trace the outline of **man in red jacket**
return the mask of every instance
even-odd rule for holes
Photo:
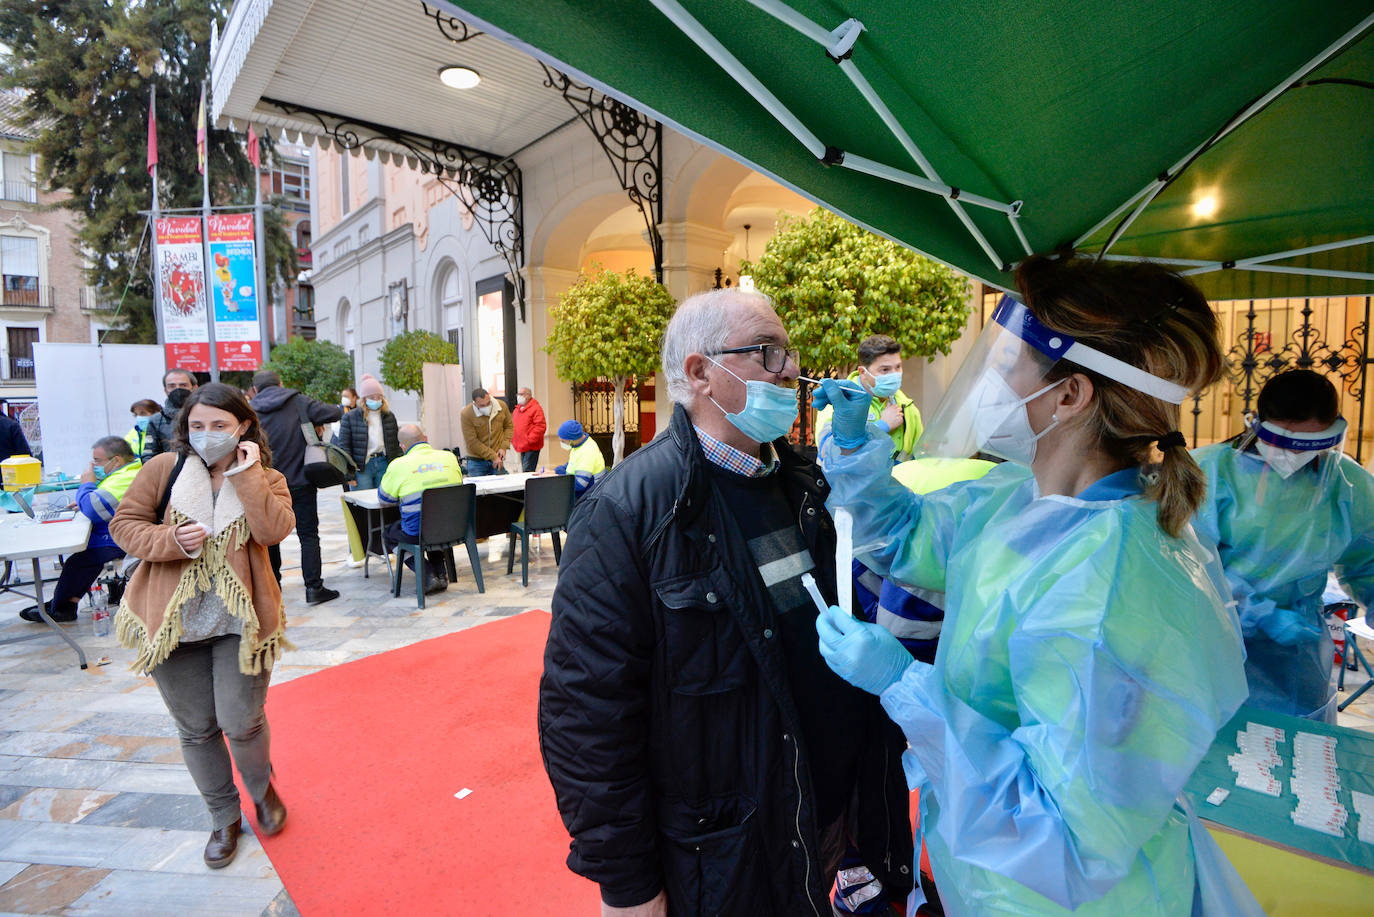
[[[522,472],[532,472],[537,470],[538,456],[543,446],[547,427],[545,415],[541,406],[532,396],[532,391],[527,387],[521,387],[517,394],[517,404],[512,412],[514,429],[511,445],[520,454]]]

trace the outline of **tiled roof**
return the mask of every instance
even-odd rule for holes
[[[12,90],[0,89],[0,136],[13,139],[26,140],[33,140],[41,130],[51,123],[51,118],[40,118],[36,120],[29,117],[25,109],[24,101],[27,93],[21,90]]]

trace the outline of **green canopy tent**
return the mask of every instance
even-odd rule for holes
[[[1368,0],[1202,3],[1195,0],[1010,2],[1003,0],[734,0],[438,0],[439,7],[773,177],[840,214],[998,287],[1010,285],[1010,267],[1027,254],[1072,245],[1114,258],[1158,258],[1188,271],[1212,299],[1374,293],[1374,15]]]

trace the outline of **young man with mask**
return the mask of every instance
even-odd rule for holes
[[[662,373],[676,407],[667,430],[631,455],[577,502],[559,572],[540,692],[539,724],[543,758],[572,841],[569,867],[600,885],[603,916],[656,917],[672,914],[829,914],[829,895],[847,840],[855,840],[877,896],[900,903],[911,889],[912,839],[900,755],[905,743],[874,698],[845,685],[820,659],[815,627],[818,612],[801,580],[809,572],[828,602],[835,597],[834,528],[824,505],[829,486],[817,465],[801,457],[785,440],[798,415],[796,353],[768,299],[757,294],[720,289],[683,301],[664,334]]]
[[[503,473],[506,453],[510,446],[513,432],[511,413],[502,400],[493,398],[483,387],[473,390],[472,402],[461,411],[460,420],[467,455],[466,459],[468,474],[475,476]]]
[[[166,452],[173,451],[173,429],[176,416],[197,385],[194,375],[188,370],[173,368],[164,372],[163,383],[166,400],[160,412],[151,418],[148,424],[140,457],[145,463],[154,456]]]
[[[92,445],[91,466],[82,473],[77,493],[77,508],[91,521],[91,533],[85,549],[67,557],[48,606],[49,615],[58,623],[73,622],[77,619],[77,607],[107,562],[126,556],[108,533],[108,525],[133,480],[142,466],[125,438],[107,435]],[[21,610],[20,617],[27,621],[42,623],[38,605]]]
[[[923,429],[920,413],[913,401],[901,391],[902,377],[902,358],[901,345],[891,337],[879,334],[867,337],[858,348],[859,368],[848,378],[859,383],[871,394],[870,421],[881,431],[889,434],[892,440],[894,465],[913,458],[914,447]],[[820,444],[829,430],[833,408],[827,407],[818,414],[816,422],[816,443]]]
[[[537,469],[539,454],[543,447],[547,426],[545,414],[539,402],[533,398],[531,389],[522,386],[517,395],[517,405],[513,410],[513,430],[512,445],[520,456],[521,472],[532,472]]]

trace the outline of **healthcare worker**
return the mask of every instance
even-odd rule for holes
[[[858,349],[859,368],[849,375],[849,380],[863,387],[872,397],[870,405],[870,420],[877,430],[888,434],[892,442],[893,463],[901,463],[912,459],[915,445],[923,430],[920,412],[910,397],[901,391],[902,379],[902,351],[900,343],[888,335],[876,334],[863,339]],[[816,419],[816,443],[823,443],[828,434],[832,413],[827,407],[819,412]]]
[[[1294,370],[1272,377],[1258,395],[1258,417],[1241,437],[1197,450],[1194,456],[1208,478],[1207,495],[1194,522],[1199,535],[1216,543],[1237,606],[1247,651],[1246,670],[1252,706],[1335,724],[1337,700],[1331,677],[1335,649],[1323,617],[1326,577],[1333,568],[1354,597],[1369,608],[1374,599],[1374,477],[1341,452],[1347,424],[1339,415],[1337,392],[1331,382],[1311,370]]]
[[[821,650],[833,669],[856,685],[878,695],[911,744],[904,758],[910,784],[920,790],[922,833],[948,914],[1227,915],[1263,913],[1181,795],[1188,777],[1246,696],[1242,641],[1219,566],[1188,525],[1205,483],[1178,428],[1180,402],[1217,379],[1222,365],[1215,317],[1200,292],[1176,275],[1154,264],[1037,256],[1026,259],[1015,275],[1026,305],[1004,298],[928,425],[922,444],[936,455],[968,456],[980,448],[1009,460],[982,477],[920,497],[899,484],[890,473],[890,440],[867,425],[869,397],[825,381],[818,399],[836,405],[831,442],[825,447],[831,506],[853,514],[855,551],[870,567],[900,583],[945,593],[947,616],[933,666],[914,659],[888,631],[831,608],[817,619]]]
[[[576,476],[574,497],[579,498],[594,482],[597,476],[605,472],[606,468],[604,458],[599,447],[585,432],[579,421],[571,419],[560,424],[557,432],[561,447],[569,452],[568,461],[555,469],[556,474],[570,474]]]
[[[134,402],[131,406],[130,411],[134,418],[134,425],[123,437],[128,442],[136,458],[141,457],[146,441],[147,431],[153,417],[159,413],[160,407],[156,402],[149,399],[144,399]]]

